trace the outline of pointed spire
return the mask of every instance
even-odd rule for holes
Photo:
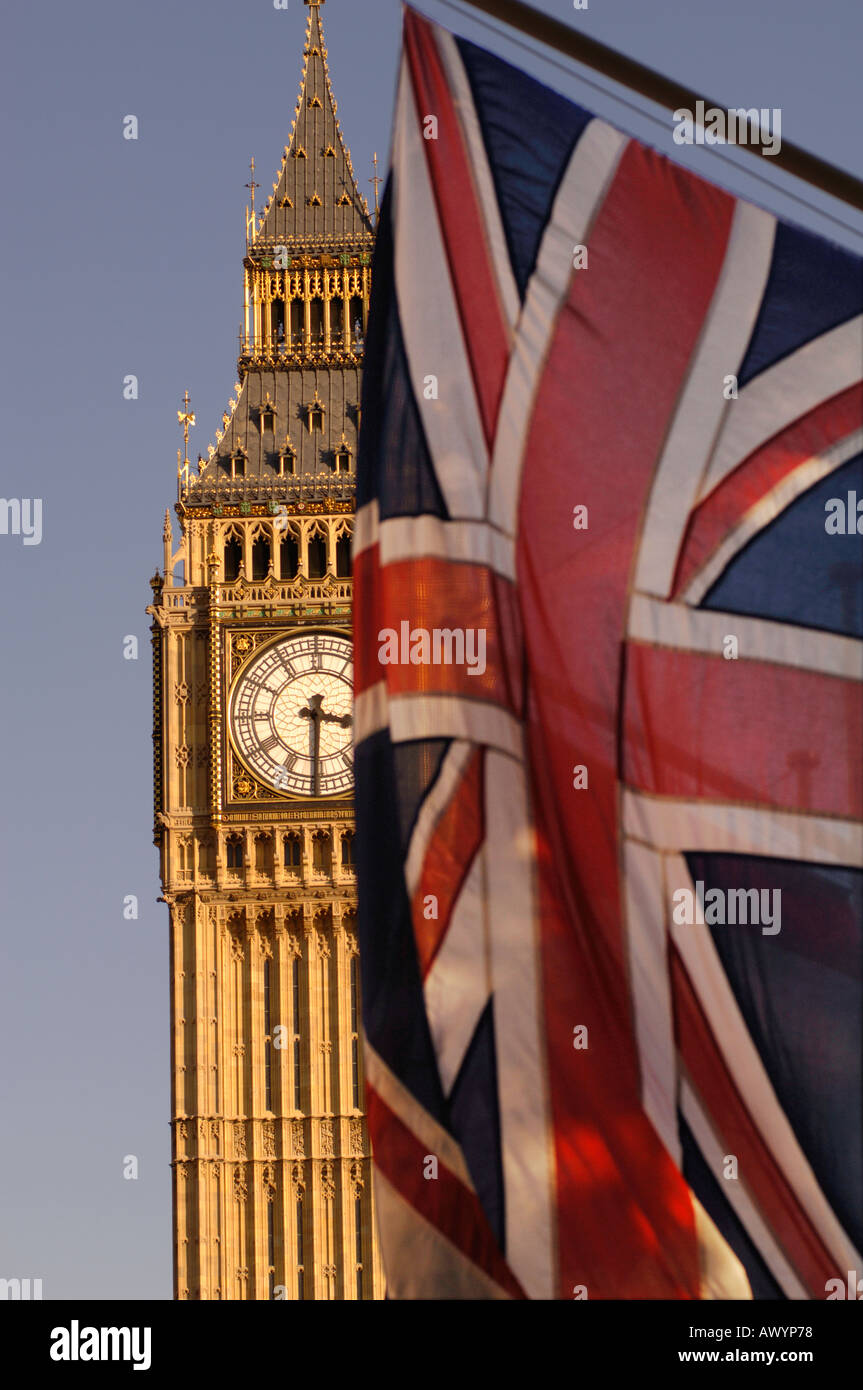
[[[370,244],[374,235],[368,205],[357,184],[349,152],[343,139],[329,73],[326,47],[320,11],[323,0],[305,0],[309,7],[301,84],[290,141],[285,150],[275,188],[252,226],[251,250],[282,244],[290,248],[328,243],[338,246]]]

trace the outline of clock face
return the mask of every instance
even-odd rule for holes
[[[298,796],[349,795],[353,785],[352,719],[353,675],[351,642],[335,635],[314,633],[290,637],[268,646],[255,656],[237,679],[230,696],[229,725],[235,748],[252,772],[269,787]]]

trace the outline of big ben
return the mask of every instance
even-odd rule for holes
[[[179,412],[186,442],[178,467],[177,536],[166,512],[163,569],[153,580],[155,837],[170,920],[175,1298],[200,1300],[369,1299],[383,1296],[363,1099],[352,789],[351,545],[364,335],[368,310],[374,230],[337,119],[318,0],[306,0],[309,10],[300,93],[291,134],[270,196],[257,212],[253,165],[244,262],[244,318],[235,390],[206,456],[189,461],[190,401]]]

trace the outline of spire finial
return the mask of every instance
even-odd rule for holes
[[[197,424],[195,414],[189,410],[190,400],[188,389],[184,394],[183,403],[184,409],[178,411],[178,421],[183,427],[184,448],[182,460],[178,449],[178,476],[182,476],[188,483],[188,468],[189,464],[188,449],[189,429]]]
[[[373,158],[374,172],[374,177],[368,181],[374,185],[375,209],[375,215],[379,216],[379,202],[378,189],[379,185],[383,180],[379,177],[377,172],[378,166],[378,157],[376,151]]]
[[[260,185],[255,180],[255,159],[253,155],[250,161],[250,180],[245,186],[250,189],[251,201],[251,210],[253,217],[255,210],[255,191]]]

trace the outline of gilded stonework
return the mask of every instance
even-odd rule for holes
[[[192,442],[197,424],[188,393],[182,398],[176,536],[169,513],[162,531],[163,569],[151,579],[154,670],[154,830],[165,900],[170,908],[175,1297],[194,1300],[380,1298],[384,1293],[365,1131],[361,1041],[353,1030],[358,1015],[353,844],[350,653],[353,589],[351,560],[364,344],[375,232],[336,116],[318,0],[309,5],[300,102],[270,199],[256,209],[254,163],[243,270],[243,325],[236,383],[213,440],[195,460]]]

